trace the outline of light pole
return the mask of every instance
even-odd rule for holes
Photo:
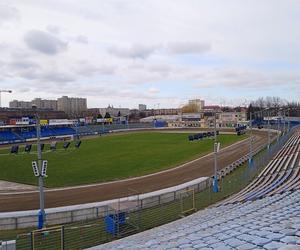
[[[284,109],[283,120],[284,124],[283,131],[284,135],[285,134],[286,124],[285,125],[286,122],[285,117],[286,119],[285,111]]]
[[[219,191],[218,183],[217,172],[218,167],[217,164],[217,154],[219,150],[219,142],[218,144],[217,139],[216,122],[216,117],[217,113],[215,110],[214,115],[214,173],[213,188],[213,192],[216,193]]]
[[[12,90],[0,90],[0,109],[2,107],[1,102],[1,94],[4,93],[12,93]]]
[[[271,144],[270,140],[271,142],[270,133],[270,109],[269,108],[267,109],[268,113],[267,111],[268,119],[268,151],[270,148],[270,142]]]
[[[36,115],[36,121],[37,141],[37,145],[38,161],[39,177],[38,175],[39,189],[39,195],[40,209],[38,215],[38,222],[39,228],[43,228],[45,220],[44,200],[44,176],[40,173],[42,173],[42,166],[43,162],[42,157],[41,142],[40,144],[41,133],[40,118],[37,111],[37,107],[38,106],[34,105],[32,107],[36,112],[35,117]]]
[[[279,126],[280,122],[280,119],[278,114],[277,121],[277,141],[279,141],[280,135],[279,131],[280,129],[280,124]]]
[[[127,114],[127,118],[126,120],[127,126],[128,131],[129,129],[129,114]]]
[[[253,115],[257,114],[261,114],[261,117],[263,117],[263,111],[268,109],[263,109],[265,110],[261,110],[254,112],[250,112],[250,118],[249,116],[250,120],[249,122],[250,132],[250,136],[249,141],[250,139],[249,148],[249,154],[248,167],[252,167],[253,161],[253,125],[252,118],[253,120]]]
[[[250,129],[250,141],[249,152],[250,150],[249,155],[249,159],[248,162],[249,160],[248,164],[250,168],[252,166],[253,158],[253,141],[252,126],[252,112],[250,112],[250,119],[249,123]]]
[[[287,130],[289,133],[290,129],[290,119],[288,119],[288,130]],[[287,109],[288,113],[288,117],[290,117],[290,109],[289,108]]]

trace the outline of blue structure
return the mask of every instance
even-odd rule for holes
[[[248,167],[250,167],[250,169],[253,165],[253,156],[251,157],[249,157],[248,162]]]
[[[46,214],[42,212],[44,211],[39,210],[38,215],[38,229],[42,229],[44,226],[44,218],[46,218],[45,215]]]
[[[219,191],[218,182],[218,180],[216,176],[214,176],[213,179],[213,192],[216,193]]]
[[[125,212],[120,212],[116,214],[111,214],[107,215],[104,219],[106,230],[106,232],[111,233],[109,234],[116,235],[119,231],[119,227],[120,225],[124,225],[126,222],[126,216]]]
[[[167,125],[166,121],[162,120],[154,120],[154,127],[159,128],[164,127],[168,126]]]

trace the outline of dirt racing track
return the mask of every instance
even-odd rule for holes
[[[178,167],[146,176],[111,182],[99,184],[74,187],[57,189],[50,189],[45,191],[45,208],[66,206],[87,203],[96,202],[133,195],[140,193],[145,193],[177,185],[200,177],[211,176],[213,173],[213,155],[210,154]],[[39,209],[39,195],[37,191],[25,191],[18,193],[12,193],[0,194],[0,212],[5,212]],[[242,157],[249,152],[249,138],[240,142],[234,144],[221,150],[218,155],[218,168],[221,169]],[[254,150],[259,147],[267,143],[267,133],[263,131],[253,131],[254,141],[253,146]]]

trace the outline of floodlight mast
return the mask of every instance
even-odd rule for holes
[[[37,139],[37,146],[38,160],[39,176],[38,181],[39,179],[39,199],[40,203],[39,220],[39,229],[43,228],[45,220],[44,200],[44,177],[41,175],[42,171],[42,153],[40,140],[41,136],[40,117],[37,111],[37,106],[36,105],[32,105],[33,110],[35,110],[36,111],[35,115],[36,119],[36,123]]]
[[[12,90],[0,90],[0,109],[2,107],[1,104],[1,93],[12,93]]]

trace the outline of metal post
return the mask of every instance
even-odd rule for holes
[[[217,172],[218,167],[217,164],[217,141],[216,124],[216,111],[214,114],[214,175],[213,188],[213,192],[215,192],[215,193],[219,191],[218,185]]]
[[[284,114],[283,118],[284,124],[283,133],[285,134],[286,125],[285,122],[286,124],[285,117],[285,111],[284,109]]]
[[[280,121],[279,117],[279,113],[278,111],[277,124],[277,142],[278,142],[280,137],[280,133],[279,132],[280,128],[279,123],[280,125],[279,121]]]
[[[248,166],[250,167],[252,166],[253,158],[253,140],[252,135],[253,137],[252,132],[252,114],[250,111],[250,123],[249,121],[250,129],[250,138],[249,157]]]
[[[270,148],[270,140],[271,142],[270,137],[270,110],[268,110],[268,151]]]
[[[42,170],[42,155],[40,139],[41,135],[40,119],[38,114],[36,111],[36,121],[37,139],[37,144],[38,160],[39,174],[40,172],[39,181],[39,196],[40,204],[39,219],[41,219],[41,221],[39,221],[39,227],[43,228],[45,220],[44,201],[44,182],[43,178],[41,174]]]
[[[287,130],[289,133],[290,129],[290,118],[288,121],[288,130]],[[288,112],[288,117],[290,117],[289,109],[287,110]]]
[[[63,225],[61,228],[61,250],[64,250],[65,248],[65,228]]]
[[[129,131],[129,113],[127,116],[127,128]]]

